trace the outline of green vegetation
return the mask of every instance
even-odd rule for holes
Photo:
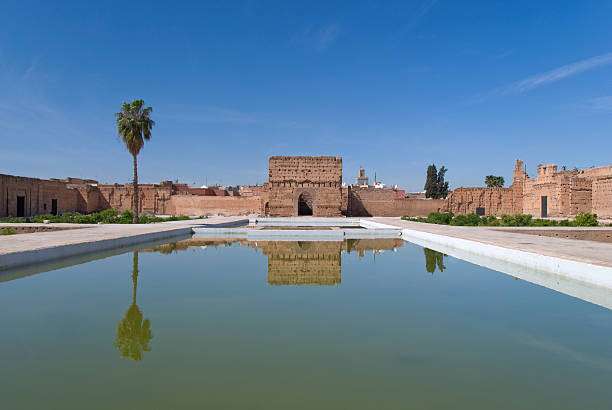
[[[133,223],[133,215],[131,211],[127,211],[120,213],[113,209],[109,209],[98,212],[89,214],[71,213],[66,213],[59,215],[38,215],[33,217],[23,218],[10,217],[8,218],[0,218],[0,222],[7,223],[42,223],[47,220],[53,223],[100,224],[129,224]],[[142,215],[139,219],[139,223],[143,224],[174,221],[185,220],[191,219],[185,215],[166,217],[166,218],[149,215]]]
[[[138,223],[139,215],[139,200],[138,177],[138,170],[137,157],[144,145],[145,141],[150,140],[152,129],[156,123],[149,117],[152,111],[152,107],[145,107],[145,102],[141,99],[130,102],[123,102],[120,112],[116,113],[116,124],[119,135],[133,159],[133,202],[132,200],[133,223]]]
[[[597,215],[588,213],[581,213],[576,216],[574,221],[576,226],[598,226]]]
[[[558,226],[577,227],[587,227],[598,226],[597,215],[588,213],[581,213],[576,216],[574,220],[559,220],[535,219],[530,215],[521,214],[511,215],[504,215],[499,218],[494,216],[485,216],[481,217],[475,214],[454,215],[451,213],[441,213],[435,212],[429,214],[427,218],[417,217],[402,217],[403,220],[444,225],[463,226],[494,226],[517,227],[529,226],[534,227],[554,227]]]
[[[137,292],[139,268],[139,253],[134,251],[133,256],[132,281],[132,303],[118,324],[116,338],[114,343],[119,352],[122,357],[136,361],[142,361],[145,352],[151,351],[150,343],[153,336],[151,329],[151,323],[149,319],[145,319],[143,313],[137,304]]]
[[[0,236],[9,235],[13,235],[17,233],[15,229],[10,227],[0,228]]]
[[[503,177],[501,176],[500,176],[489,175],[485,177],[485,183],[487,187],[492,188],[496,187],[500,188],[504,186],[505,181]]]
[[[427,174],[425,186],[424,186],[426,198],[430,198],[435,199],[444,198],[448,195],[449,189],[449,183],[445,181],[445,174],[447,170],[443,165],[438,172],[437,167],[433,164],[428,166],[427,170]]]
[[[443,259],[445,255],[443,253],[427,248],[423,248],[425,256],[426,266],[426,271],[432,274],[436,272],[436,268],[441,272],[445,271],[444,259]]]

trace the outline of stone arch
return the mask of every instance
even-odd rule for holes
[[[304,191],[299,194],[297,201],[297,212],[298,216],[312,216],[314,212],[314,199],[312,194],[308,191]]]

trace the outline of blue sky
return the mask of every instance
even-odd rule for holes
[[[510,179],[515,158],[525,160],[532,175],[538,163],[553,162],[560,165],[585,167],[612,163],[612,1],[453,1],[449,0],[387,1],[229,2],[50,1],[4,0],[0,20],[0,172],[39,177],[83,176],[107,182],[125,182],[131,179],[131,161],[115,132],[114,115],[123,101],[141,97],[154,108],[155,127],[153,138],[140,155],[140,176],[149,183],[171,178],[190,183],[249,184],[266,181],[268,155],[341,155],[344,159],[344,179],[352,182],[360,164],[385,182],[416,190],[422,190],[427,163],[445,164],[452,187],[481,185],[485,175],[498,174]]]

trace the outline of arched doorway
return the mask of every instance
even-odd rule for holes
[[[313,200],[312,195],[308,192],[304,192],[299,195],[298,200],[298,216],[313,216]]]

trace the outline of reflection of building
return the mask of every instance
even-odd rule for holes
[[[268,255],[268,283],[272,285],[333,285],[341,283],[341,258],[342,242],[263,242],[256,245],[262,248],[264,254]]]
[[[402,246],[404,242],[401,238],[385,239],[359,239],[342,241],[311,242],[301,241],[249,241],[242,239],[209,239],[194,238],[173,243],[161,245],[150,250],[162,253],[169,253],[186,250],[192,247],[221,246],[230,246],[234,243],[259,249],[268,257],[268,283],[272,285],[333,285],[341,283],[341,255],[342,251],[349,253],[355,252],[361,257],[368,251],[378,252],[385,250],[392,250]]]

